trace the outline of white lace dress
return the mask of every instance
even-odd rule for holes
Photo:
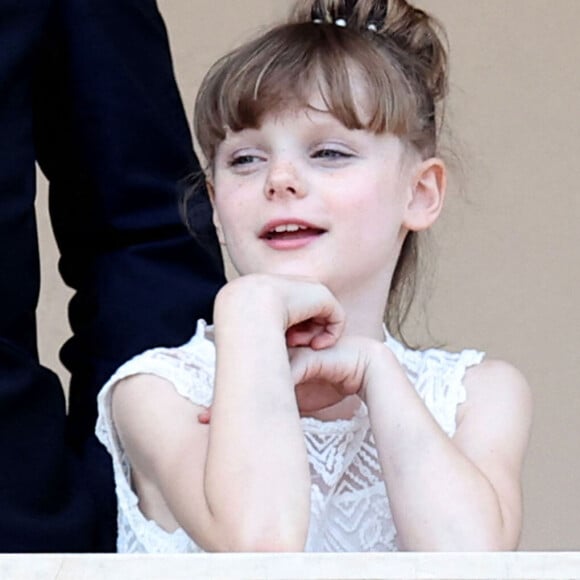
[[[372,551],[396,551],[396,534],[366,407],[362,405],[352,419],[326,422],[311,418],[301,418],[307,448],[311,475],[311,516],[306,551],[321,552]],[[139,373],[153,374],[169,380],[181,395],[198,405],[207,406],[212,403],[215,360],[215,349],[211,337],[212,328],[200,320],[195,334],[189,342],[178,348],[156,348],[138,355],[120,367],[103,388],[98,399],[99,415],[96,429],[97,435],[112,456],[118,503],[118,552],[202,552],[181,528],[170,534],[140,512],[138,499],[131,487],[131,468],[115,430],[111,412],[111,395],[113,386],[121,379]],[[417,351],[408,349],[388,335],[386,342],[403,366],[423,401],[443,430],[451,437],[455,432],[457,406],[465,400],[465,390],[462,381],[467,368],[482,361],[484,354],[473,350],[451,353],[436,349]]]

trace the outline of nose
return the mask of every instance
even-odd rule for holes
[[[305,185],[299,174],[295,165],[287,161],[273,161],[266,179],[265,188],[265,194],[268,199],[272,199],[276,197],[281,197],[290,196],[300,198],[304,197],[306,193]]]

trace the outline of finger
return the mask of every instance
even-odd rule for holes
[[[344,343],[340,343],[343,345],[321,350],[315,350],[311,348],[298,348],[290,353],[290,369],[295,385],[313,381],[327,383],[340,391],[343,395],[350,394],[356,394],[362,386],[366,365],[364,359],[358,350],[352,350],[344,347]]]
[[[198,414],[198,422],[201,424],[209,424],[211,420],[211,409],[209,408]]]
[[[289,351],[290,367],[292,379],[295,385],[299,385],[304,383],[312,377],[318,377],[320,374],[320,356],[315,354],[313,350],[306,347],[296,348]],[[318,367],[317,371],[313,369],[314,364]]]
[[[340,337],[340,331],[335,327],[323,329],[320,333],[313,337],[309,345],[312,349],[317,350],[323,350],[331,347],[336,344],[337,341]]]
[[[320,317],[318,317],[301,322],[290,327],[286,332],[286,342],[288,347],[297,347],[308,346],[316,350],[326,349],[335,345],[342,334],[344,326],[344,322],[341,318],[334,322],[330,322]]]
[[[291,295],[288,305],[288,313],[287,328],[306,322],[312,322],[323,330],[312,335],[309,345],[314,348],[326,348],[335,343],[341,335],[345,325],[345,316],[343,308],[327,287],[319,283],[310,283],[307,287],[302,286],[297,294]]]
[[[288,347],[292,347],[311,346],[313,339],[321,334],[325,332],[323,324],[312,319],[291,326],[286,332],[286,342]]]
[[[341,311],[332,313],[336,316],[323,320],[319,319],[315,319],[320,332],[313,336],[309,346],[315,350],[322,350],[334,346],[342,335],[344,329],[345,323],[343,312]]]

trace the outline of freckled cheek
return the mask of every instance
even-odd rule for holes
[[[249,182],[249,180],[232,177],[216,183],[215,196],[217,206],[224,211],[235,211],[254,200],[258,197],[255,185]]]
[[[373,184],[365,186],[361,183],[359,191],[348,196],[348,202],[341,204],[339,212],[351,221],[351,227],[356,230],[361,242],[365,244],[372,242],[382,244],[392,244],[397,237],[402,223],[401,206],[384,189]]]
[[[382,190],[380,190],[373,184],[358,182],[357,183],[343,184],[332,191],[329,197],[330,203],[339,211],[352,211],[363,214],[367,213],[371,216],[377,212],[384,212],[387,203]]]
[[[223,180],[221,185],[222,197],[230,203],[231,201],[249,203],[261,201],[264,187],[264,181],[258,172],[254,175],[238,176],[233,175]]]
[[[216,209],[222,229],[227,241],[232,244],[237,244],[247,233],[255,229],[255,223],[256,209],[249,199],[234,192],[232,195],[224,195],[220,197],[216,197]]]

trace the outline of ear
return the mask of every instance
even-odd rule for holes
[[[216,208],[215,199],[215,190],[214,185],[210,178],[206,176],[206,186],[208,194],[209,199],[212,207],[212,219],[217,235],[220,245],[225,246],[225,241],[221,224]]]
[[[418,165],[414,173],[411,184],[411,196],[408,202],[405,212],[404,225],[411,231],[420,231],[428,229],[438,218],[442,210],[446,187],[446,166],[440,158],[429,158]]]

